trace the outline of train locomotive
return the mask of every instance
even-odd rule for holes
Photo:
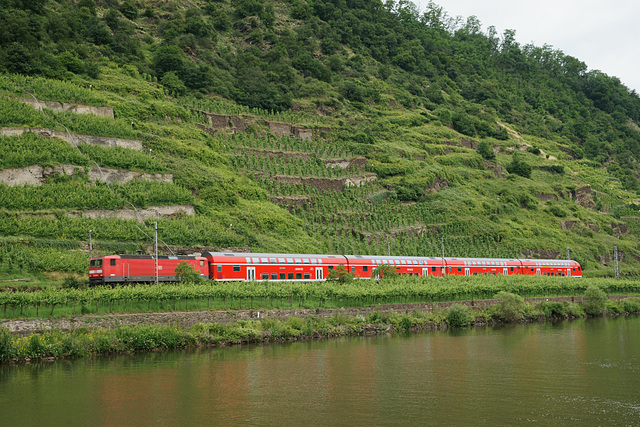
[[[452,258],[348,255],[290,254],[205,252],[200,256],[158,256],[157,281],[162,282],[173,282],[181,280],[176,275],[175,270],[180,262],[187,262],[203,279],[222,281],[326,281],[330,271],[339,268],[344,269],[358,279],[371,279],[375,277],[377,267],[384,265],[394,266],[398,275],[429,277],[440,277],[448,275],[468,276],[475,275],[533,275],[575,277],[582,277],[582,268],[578,262],[571,260],[474,258]],[[91,258],[89,269],[89,284],[94,285],[149,282],[156,282],[156,259],[149,255],[110,255]]]

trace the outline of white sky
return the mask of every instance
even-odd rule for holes
[[[461,16],[465,18],[474,15],[481,21],[483,32],[492,24],[500,35],[506,29],[515,29],[516,39],[521,45],[532,43],[537,46],[548,45],[578,59],[586,64],[589,70],[599,70],[609,75],[618,77],[624,85],[640,93],[640,1],[636,0],[434,0],[436,4],[443,7],[449,16]],[[413,0],[422,13],[429,0]]]

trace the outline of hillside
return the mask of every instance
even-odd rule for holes
[[[91,229],[94,253],[151,251],[154,221],[158,222],[162,253],[234,250],[440,256],[442,237],[446,256],[480,256],[565,258],[567,246],[589,276],[613,275],[613,246],[620,249],[622,274],[635,275],[640,272],[639,180],[640,98],[617,79],[592,70],[577,59],[545,47],[518,44],[512,31],[498,35],[472,18],[463,23],[450,20],[435,3],[421,16],[411,3],[392,4],[373,0],[207,1],[37,1],[4,0],[0,20],[0,277],[14,278],[86,271]]]

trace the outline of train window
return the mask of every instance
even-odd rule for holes
[[[110,262],[110,266],[114,266],[116,265],[116,261],[115,259],[111,259]]]
[[[242,271],[240,269],[240,265],[233,265],[233,270],[234,272],[238,272]]]
[[[286,260],[288,264],[292,264],[294,263],[293,258],[286,258]]]
[[[252,258],[253,263],[255,264],[259,264],[260,262],[259,258]]]
[[[310,273],[304,273],[304,278],[305,280],[309,280],[310,278]]]
[[[102,265],[102,259],[95,259],[90,261],[90,267],[101,267]]]
[[[514,267],[510,267],[510,271],[513,272],[514,272]]]
[[[269,278],[269,274],[267,273],[262,273],[262,280],[268,280]]]
[[[462,267],[458,267],[457,270],[458,272],[462,272]]]
[[[312,259],[310,260],[312,264],[317,264],[317,260],[316,259]]]
[[[288,273],[287,276],[288,280],[293,280],[294,278],[294,273]]]
[[[218,265],[217,267],[217,271],[220,272],[222,272],[222,265]]]
[[[302,274],[300,273],[296,273],[296,279],[298,279],[298,280],[302,278]]]
[[[280,273],[279,276],[280,280],[285,280],[286,278],[286,273]]]
[[[283,264],[285,264],[285,259],[283,258],[278,258],[278,263]]]
[[[368,272],[368,268],[370,267],[366,266],[363,266],[363,272]]]
[[[531,267],[530,270],[532,272],[534,272],[534,267]]]
[[[295,264],[302,264],[302,260],[299,258],[295,258]]]
[[[352,266],[351,269],[354,274],[355,272],[355,266]]]
[[[264,264],[268,264],[269,262],[268,258],[261,258],[261,262]]]
[[[310,260],[308,259],[303,259],[303,263],[306,264],[310,264]]]
[[[436,267],[434,266],[430,267],[432,268],[432,272],[435,273],[436,271]]]
[[[276,273],[271,273],[271,280],[277,280],[278,276],[278,274]]]
[[[270,263],[272,264],[276,264],[277,262],[276,258],[270,258]]]
[[[329,266],[328,267],[329,270],[333,270],[334,268],[335,267],[331,265]]]
[[[200,260],[199,265],[201,266],[199,267],[204,267],[205,263],[204,265],[204,260]]]

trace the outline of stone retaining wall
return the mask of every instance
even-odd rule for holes
[[[58,165],[50,167],[48,166],[32,165],[24,168],[16,168],[0,170],[0,181],[8,186],[26,185],[31,186],[39,186],[55,175],[63,175],[72,176],[78,172],[82,172],[86,169],[82,166],[68,165]],[[152,174],[122,170],[93,167],[89,170],[89,179],[92,181],[97,181],[120,184],[135,180],[140,180],[173,183],[173,174]]]
[[[301,177],[278,175],[274,176],[274,180],[277,182],[284,183],[304,184],[309,185],[323,191],[342,191],[345,187],[356,186],[361,186],[369,182],[372,182],[376,180],[376,174],[363,174],[365,175],[342,178],[327,178],[305,177]]]
[[[91,114],[104,117],[114,118],[114,112],[112,107],[101,107],[84,105],[78,104],[62,103],[54,101],[44,101],[31,98],[18,98],[18,101],[25,103],[40,111],[44,108],[48,108],[54,111],[61,112],[71,112],[79,114]]]
[[[182,215],[195,215],[195,209],[189,205],[174,205],[172,206],[156,206],[145,209],[131,210],[133,209],[109,210],[88,210],[77,213],[67,213],[66,216],[74,218],[82,216],[95,219],[110,218],[116,218],[128,220],[136,220],[142,222],[149,219],[163,217],[170,217]]]
[[[127,148],[142,151],[143,147],[141,140],[134,140],[118,138],[76,134],[68,132],[44,128],[7,127],[6,127],[0,129],[0,136],[9,137],[22,135],[26,132],[30,132],[43,137],[60,139],[69,143],[75,146],[81,143],[111,147],[116,147]]]

